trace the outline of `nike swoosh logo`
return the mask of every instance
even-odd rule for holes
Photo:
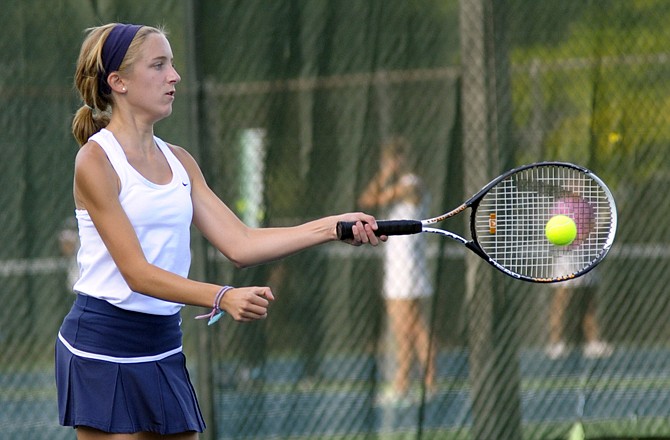
[[[182,185],[186,187],[187,185],[188,187],[188,183],[182,182]]]

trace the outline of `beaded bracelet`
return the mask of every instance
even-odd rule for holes
[[[196,316],[195,319],[204,319],[208,318],[208,325],[212,325],[216,323],[225,313],[220,307],[220,302],[223,297],[228,290],[233,288],[230,286],[223,286],[218,292],[215,297],[213,307],[211,312],[207,314],[201,315]]]

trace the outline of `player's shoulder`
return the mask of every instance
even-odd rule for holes
[[[188,150],[180,146],[166,142],[166,144],[168,147],[190,174],[191,169],[192,170],[200,168],[195,158],[191,154]]]
[[[99,144],[93,141],[89,141],[80,148],[75,159],[74,174],[75,187],[78,188],[76,197],[81,197],[81,188],[100,188],[108,185],[118,191],[118,177],[107,154]]]
[[[169,143],[170,142],[165,142],[165,143],[172,152],[176,156],[181,159],[184,158],[188,158],[193,159],[191,154],[184,148],[175,144]]]
[[[92,169],[103,167],[110,165],[109,159],[105,151],[97,142],[90,140],[80,147],[75,160],[75,168]]]

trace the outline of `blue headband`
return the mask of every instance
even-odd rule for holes
[[[111,88],[106,80],[109,74],[119,69],[130,45],[138,31],[143,26],[139,25],[123,24],[117,24],[108,35],[103,46],[102,55],[103,70],[99,79],[99,91],[102,95],[111,93]]]

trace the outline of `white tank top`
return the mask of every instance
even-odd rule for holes
[[[110,131],[104,129],[89,138],[103,148],[121,182],[119,197],[120,202],[134,228],[148,262],[161,268],[184,277],[188,276],[191,261],[190,246],[190,228],[193,211],[189,176],[181,163],[163,141],[155,136],[155,141],[169,163],[172,173],[172,181],[163,185],[155,184],[145,178],[129,164],[122,148]],[[171,315],[177,313],[183,305],[162,300],[132,291],[123,278],[97,231],[86,210],[76,210],[80,240],[80,247],[77,258],[81,275],[73,287],[76,292],[102,299],[123,309],[158,315]]]

